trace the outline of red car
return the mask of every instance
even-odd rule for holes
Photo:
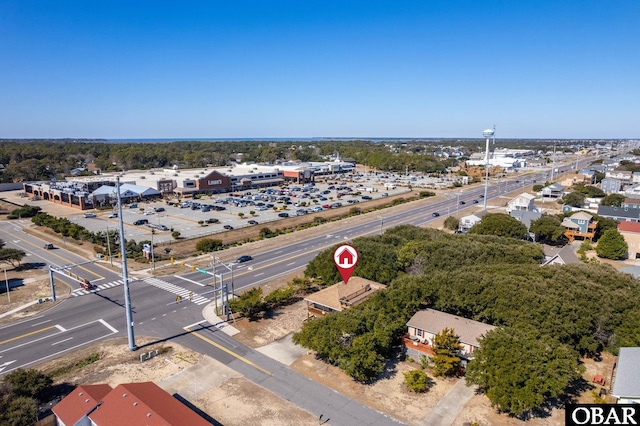
[[[331,207],[331,205],[326,204],[321,206],[323,207],[321,208],[326,209],[330,209]]]

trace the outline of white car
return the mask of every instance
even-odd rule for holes
[[[84,217],[87,218],[95,218],[96,216],[96,214],[94,213],[84,213]]]
[[[152,215],[155,213],[151,211],[146,211],[145,210],[144,215]]]

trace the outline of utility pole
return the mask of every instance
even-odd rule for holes
[[[8,281],[6,268],[4,269],[4,273],[6,288],[8,300],[8,304],[12,303],[11,302],[10,295],[10,291]]]
[[[124,284],[125,309],[126,315],[129,351],[134,351],[138,349],[135,343],[133,323],[128,274],[124,228],[122,217],[122,204],[120,190],[120,179],[118,175],[116,188],[117,194],[118,215],[119,223],[119,230],[120,246],[122,261],[122,273]]]
[[[556,154],[556,145],[554,144],[553,158],[552,162],[551,177],[550,181],[553,183],[554,177],[555,168]]]
[[[110,237],[109,228],[107,225],[107,237],[108,253],[111,264],[112,268],[113,266],[113,261],[111,249],[110,244]]]

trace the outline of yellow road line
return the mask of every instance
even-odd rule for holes
[[[184,327],[184,329],[193,335],[220,349],[238,359],[270,376],[274,376],[271,372],[259,366],[247,359],[224,347],[220,345],[206,337],[194,331],[187,327]]]
[[[8,234],[19,240],[32,246],[37,248],[41,248],[41,247],[29,241],[23,239],[18,236],[13,234],[9,232],[6,233]],[[106,278],[82,266],[75,266],[91,274],[96,276],[99,280],[100,279]],[[57,254],[52,251],[49,251],[48,253],[66,262],[69,260]],[[101,265],[97,264],[95,265],[102,267]],[[38,236],[33,238],[38,238],[39,240]]]
[[[27,333],[7,340],[1,341],[0,340],[0,345],[16,340],[32,335],[51,329],[56,327],[54,326],[50,326],[42,329]]]

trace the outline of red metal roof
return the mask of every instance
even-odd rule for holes
[[[119,426],[123,425],[132,426],[142,425],[149,426],[167,426],[172,425],[179,426],[184,425],[197,426],[211,425],[207,421],[171,395],[152,382],[120,384],[114,390],[104,397],[103,402],[89,417],[97,426]]]
[[[640,233],[640,222],[636,222],[624,221],[625,222],[620,222],[618,225],[618,230],[622,232],[635,232]]]
[[[100,384],[96,385],[89,385],[79,386],[75,389],[51,409],[55,414],[65,425],[73,425],[97,406],[96,405],[113,389],[107,384]]]

